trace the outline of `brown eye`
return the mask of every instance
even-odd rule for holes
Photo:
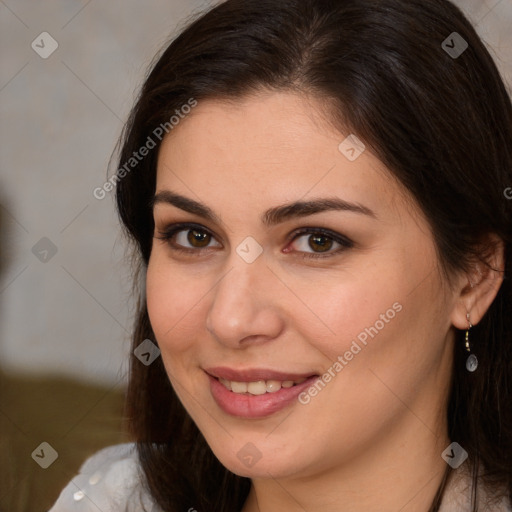
[[[294,233],[291,245],[296,245],[291,252],[288,248],[285,253],[292,252],[302,253],[303,258],[322,258],[333,256],[353,247],[354,243],[348,238],[338,233],[322,228],[302,228]],[[191,224],[175,224],[160,232],[156,238],[166,241],[172,250],[197,256],[214,247],[222,247],[208,230],[199,225]],[[214,241],[215,245],[210,244]]]
[[[296,252],[301,252],[305,258],[315,258],[330,257],[354,246],[353,242],[343,235],[320,228],[304,228],[295,233],[292,243]]]
[[[195,255],[200,255],[203,251],[212,247],[211,242],[215,240],[213,236],[209,231],[198,225],[190,224],[176,224],[168,227],[164,230],[159,232],[159,236],[154,237],[160,239],[168,243],[171,249],[178,252],[184,252]],[[217,243],[217,248],[222,245]]]
[[[318,252],[323,252],[327,251],[331,248],[333,244],[333,240],[330,239],[324,235],[310,235],[308,238],[308,245],[314,250]]]
[[[187,240],[191,246],[196,247],[204,247],[208,246],[211,236],[210,234],[202,230],[196,229],[192,229],[188,230],[182,230],[187,232]]]

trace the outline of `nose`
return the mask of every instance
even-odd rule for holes
[[[231,348],[242,348],[249,345],[266,343],[273,339],[277,338],[284,328],[284,317],[280,308],[279,297],[279,281],[267,267],[262,256],[252,263],[247,263],[243,260],[235,261],[231,268],[217,284],[213,289],[212,302],[207,314],[206,323],[206,328],[218,342]]]

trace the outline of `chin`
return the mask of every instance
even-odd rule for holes
[[[224,467],[236,475],[253,479],[266,478],[286,478],[302,473],[304,467],[311,467],[312,462],[303,461],[304,454],[302,450],[289,453],[280,446],[271,442],[263,435],[259,441],[256,437],[239,438],[231,444],[209,444],[215,455]]]
[[[289,477],[294,475],[297,468],[295,464],[293,468],[289,467],[289,462],[284,464],[288,464],[288,466],[282,467],[282,461],[276,461],[272,462],[260,460],[250,467],[240,462],[237,458],[233,459],[233,458],[224,457],[223,459],[219,459],[223,466],[233,473],[239,476],[254,479],[283,478]]]

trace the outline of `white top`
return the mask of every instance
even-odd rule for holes
[[[99,451],[86,460],[79,470],[79,474],[64,488],[55,504],[48,512],[118,512],[139,512],[143,510],[150,512],[159,512],[160,510],[142,486],[142,471],[138,463],[137,455],[134,443],[125,443],[107,447]],[[471,480],[461,472],[459,468],[452,477],[449,485],[445,492],[442,505],[439,512],[471,512]],[[479,489],[479,512],[512,512],[512,508],[508,499],[504,498],[487,506],[483,500],[487,497],[486,493]]]
[[[142,486],[142,472],[138,462],[135,443],[125,443],[107,447],[97,452],[87,459],[79,469],[79,474],[64,488],[56,502],[49,512],[139,512],[143,510],[149,512],[156,512],[160,510]]]

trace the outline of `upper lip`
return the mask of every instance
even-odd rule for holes
[[[237,382],[253,382],[262,380],[293,381],[318,375],[314,372],[292,373],[261,368],[243,369],[237,369],[225,367],[211,367],[203,369],[205,372],[214,377]]]

